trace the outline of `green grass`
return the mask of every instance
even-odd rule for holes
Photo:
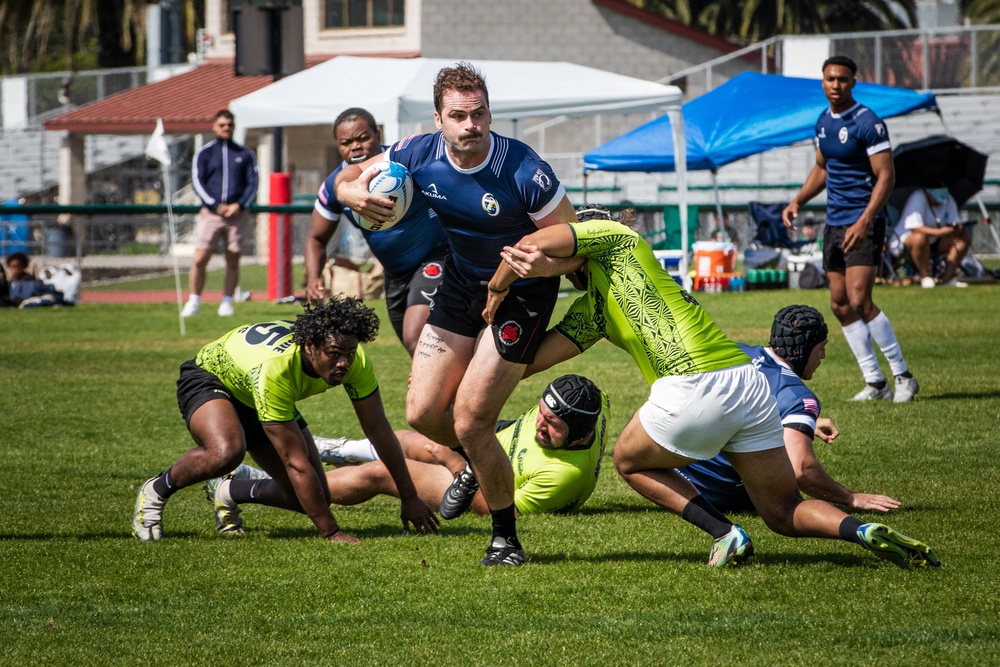
[[[739,518],[754,539],[758,554],[747,567],[726,572],[707,569],[708,538],[678,518],[656,510],[624,485],[608,457],[597,491],[580,513],[566,517],[529,516],[518,522],[530,563],[519,569],[485,570],[475,566],[489,537],[489,520],[466,517],[447,523],[438,537],[401,536],[397,502],[389,498],[335,511],[341,524],[364,541],[356,546],[325,543],[302,516],[253,505],[243,511],[250,533],[240,540],[219,537],[200,488],[182,490],[165,512],[166,537],[158,544],[138,544],[128,533],[137,484],[170,464],[191,442],[175,403],[177,365],[234,323],[208,314],[188,320],[186,339],[180,337],[173,305],[84,305],[0,313],[0,366],[5,392],[0,434],[0,664],[352,664],[695,665],[722,662],[756,665],[993,664],[1000,662],[1000,562],[993,522],[998,512],[996,449],[1000,427],[1000,361],[998,357],[1000,286],[975,286],[965,290],[877,288],[876,301],[889,315],[922,391],[914,404],[850,404],[845,399],[860,388],[860,374],[837,326],[813,386],[843,434],[833,446],[816,445],[831,474],[853,489],[890,494],[904,503],[886,522],[933,545],[945,565],[936,571],[905,572],[845,542],[779,538],[752,515]],[[828,313],[826,291],[701,295],[708,312],[737,340],[765,342],[773,312],[790,302],[806,302]],[[643,401],[647,390],[631,360],[605,342],[558,370],[588,374],[612,395],[615,434]],[[402,427],[408,359],[385,321],[380,338],[371,345],[390,421]],[[303,411],[316,434],[357,436],[361,433],[344,393],[336,390],[302,403]],[[253,301],[238,305],[239,320],[294,316],[297,307]],[[504,414],[515,414],[535,400],[551,373],[521,383]]]

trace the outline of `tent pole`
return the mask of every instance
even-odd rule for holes
[[[677,181],[677,190],[681,229],[681,235],[682,255],[680,259],[679,266],[684,289],[690,292],[692,288],[692,282],[688,269],[688,254],[690,245],[688,235],[688,205],[686,151],[686,140],[682,107],[678,105],[668,109],[674,146],[674,165]]]
[[[721,198],[717,176],[717,170],[713,169],[712,168],[711,173],[715,200],[716,216],[718,231],[723,233],[723,235],[727,235],[725,228],[721,203]]]

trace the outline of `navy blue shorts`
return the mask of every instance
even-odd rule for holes
[[[491,331],[497,351],[503,360],[521,364],[531,364],[546,332],[558,294],[560,279],[555,277],[536,280],[524,286],[512,286],[509,293],[498,308]],[[427,323],[462,336],[474,338],[487,326],[481,315],[487,299],[487,286],[480,281],[465,281],[458,273],[450,259],[445,264],[445,275],[436,297]]]

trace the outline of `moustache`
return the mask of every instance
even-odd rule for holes
[[[469,139],[480,138],[484,135],[479,132],[471,132],[461,136],[459,140],[464,141]]]

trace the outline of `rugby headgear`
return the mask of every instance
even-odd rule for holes
[[[543,391],[542,402],[553,414],[567,425],[568,429],[565,446],[567,446],[583,438],[594,430],[601,411],[602,403],[600,390],[588,379],[578,375],[564,375],[551,382]]]
[[[612,212],[604,206],[599,204],[594,204],[590,205],[585,205],[576,209],[577,219],[582,222],[595,219],[608,220],[615,220],[614,216]]]
[[[776,354],[785,360],[800,377],[804,374],[808,360],[813,349],[828,338],[828,328],[821,313],[812,307],[805,305],[790,305],[782,309],[776,314],[771,330],[769,345]]]

